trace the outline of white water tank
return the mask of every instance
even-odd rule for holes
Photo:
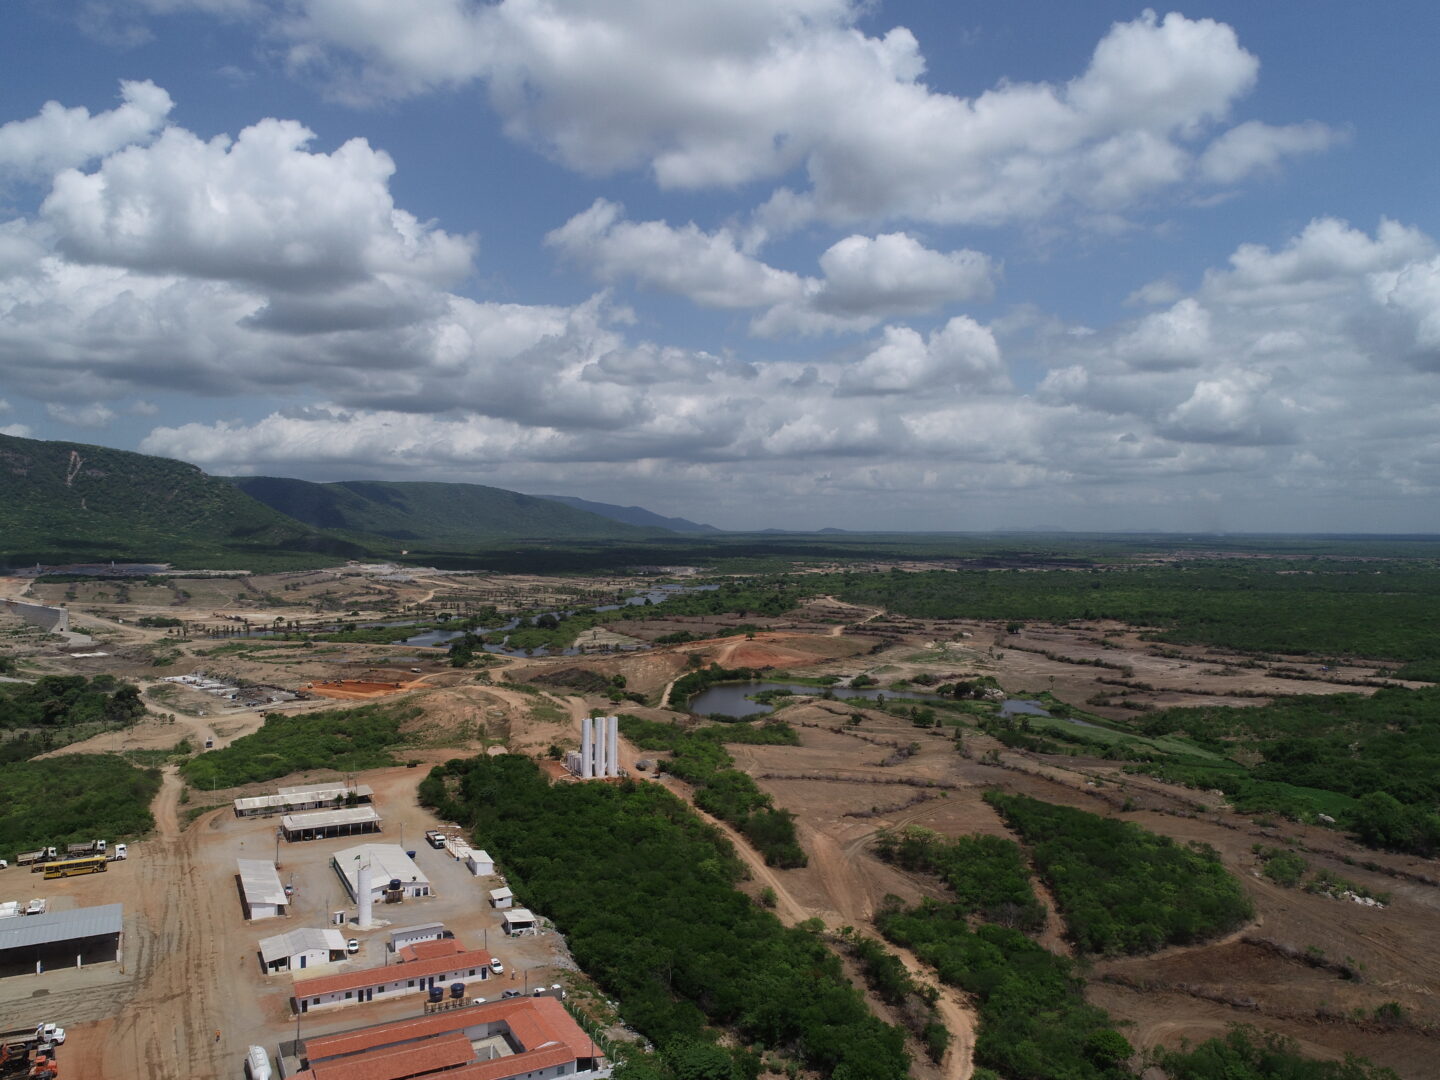
[[[371,887],[371,868],[368,863],[362,863],[357,872],[357,924],[360,929],[370,929],[373,925],[373,895]]]
[[[248,1048],[246,1059],[246,1064],[251,1080],[271,1080],[272,1072],[269,1057],[264,1048],[258,1045],[253,1045]]]

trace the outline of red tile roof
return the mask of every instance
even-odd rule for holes
[[[410,962],[442,956],[450,956],[467,951],[466,947],[455,939],[424,941],[402,947],[397,953],[398,962]]]
[[[443,1080],[502,1080],[524,1073],[548,1068],[575,1060],[578,1056],[565,1046],[498,1058],[466,1066],[446,1073]]]
[[[463,1032],[457,1031],[420,1042],[382,1049],[355,1057],[333,1059],[312,1064],[311,1069],[314,1080],[400,1080],[444,1069],[451,1069],[474,1062],[475,1051]]]
[[[397,980],[444,975],[461,970],[477,969],[490,965],[492,958],[485,950],[464,950],[427,960],[422,960],[402,965],[390,965],[295,981],[293,994],[297,1000],[347,990],[358,990]]]
[[[305,1054],[318,1080],[325,1080],[320,1070],[327,1063],[354,1071],[332,1072],[328,1076],[359,1080],[399,1080],[421,1074],[419,1069],[380,1077],[358,1071],[381,1058],[398,1062],[444,1036],[460,1035],[465,1028],[484,1023],[504,1022],[521,1051],[513,1055],[469,1065],[443,1073],[444,1080],[498,1080],[584,1057],[599,1056],[593,1044],[556,998],[530,997],[493,1002],[306,1040]]]

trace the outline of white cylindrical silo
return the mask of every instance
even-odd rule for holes
[[[611,716],[606,719],[608,730],[608,742],[607,757],[608,777],[619,777],[618,752],[618,716]]]
[[[595,717],[594,722],[595,762],[594,776],[603,777],[607,775],[607,759],[605,717]]]
[[[593,721],[589,716],[582,719],[581,747],[581,775],[585,779],[593,776],[594,756]]]
[[[357,924],[360,929],[370,929],[373,925],[373,896],[371,888],[371,868],[368,862],[363,862],[357,870],[356,886],[357,914]]]

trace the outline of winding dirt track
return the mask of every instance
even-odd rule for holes
[[[831,897],[855,897],[859,901],[852,911],[833,912],[814,909],[798,901],[788,888],[783,872],[772,869],[735,828],[695,806],[689,786],[668,777],[661,783],[728,839],[754,879],[772,890],[776,896],[775,914],[790,927],[810,919],[838,915],[850,925],[867,923],[871,914],[866,897],[870,891],[857,882],[836,880],[830,891]],[[935,1006],[952,1040],[940,1069],[943,1080],[971,1080],[974,1070],[974,1045],[976,1021],[974,1012],[955,989],[941,985]],[[832,839],[811,829],[804,833],[813,858],[822,859],[822,874],[831,879],[856,872],[854,866],[843,857]],[[885,947],[898,957],[915,980],[934,983],[933,973],[911,952],[886,941]],[[627,740],[620,740],[621,764],[635,776],[634,762],[640,755]]]

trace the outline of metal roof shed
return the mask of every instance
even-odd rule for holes
[[[289,901],[276,871],[274,864],[266,860],[236,859],[247,918],[252,920],[274,917],[284,914]]]
[[[504,912],[502,928],[507,935],[538,934],[538,921],[533,913],[525,908],[513,908]]]
[[[123,906],[117,903],[4,920],[0,927],[0,975],[26,971],[38,972],[58,966],[73,966],[118,960],[123,929]]]
[[[282,825],[287,841],[297,841],[376,832],[380,831],[380,816],[372,805],[339,809],[315,811],[297,814],[287,814],[282,819]]]
[[[503,886],[489,891],[489,898],[493,907],[497,909],[505,909],[510,908],[513,904],[514,899],[513,892],[507,887]]]

